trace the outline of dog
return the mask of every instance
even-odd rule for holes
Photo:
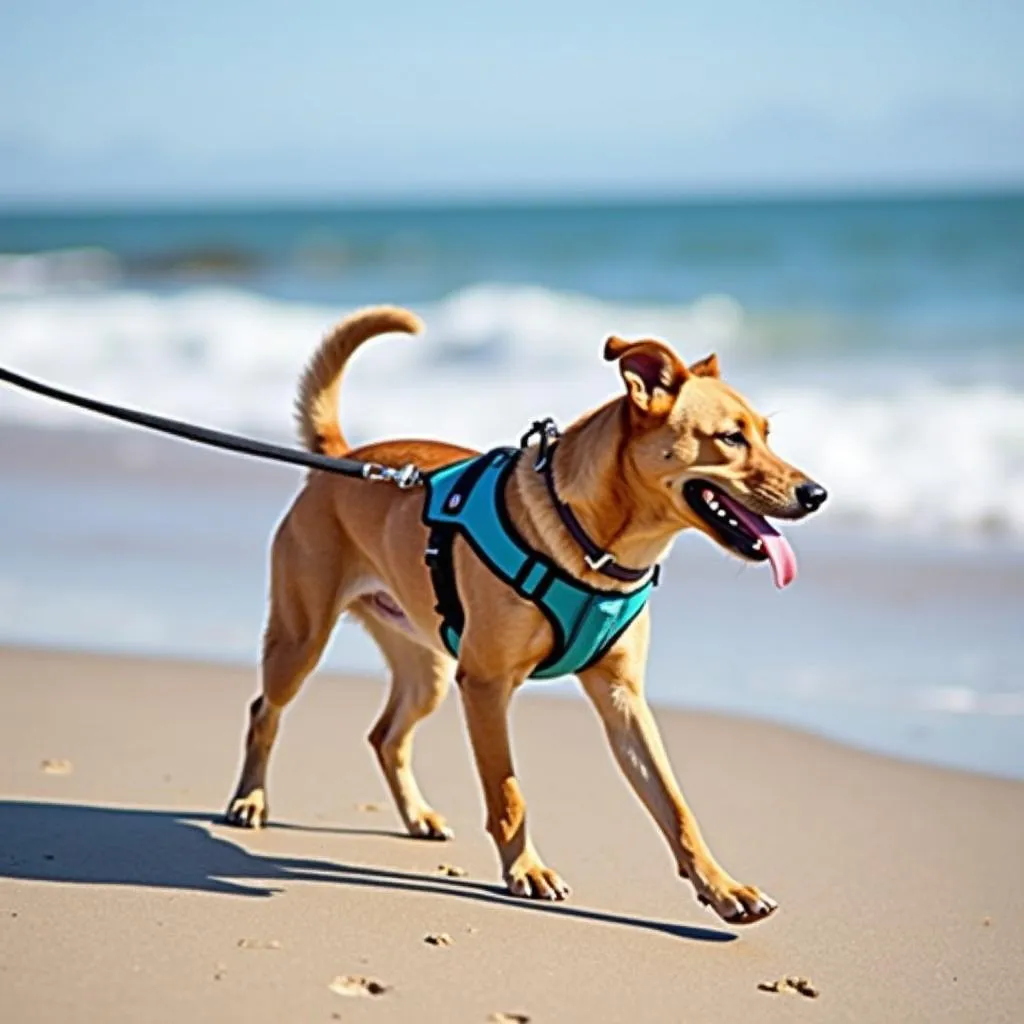
[[[512,895],[562,901],[570,888],[541,858],[526,829],[526,803],[513,767],[508,732],[509,698],[553,649],[553,627],[537,606],[495,575],[463,537],[453,542],[452,565],[465,619],[457,662],[441,641],[432,579],[423,558],[428,541],[423,489],[372,483],[313,470],[278,527],[272,543],[268,615],[262,644],[262,692],[251,705],[241,775],[225,817],[234,825],[258,829],[267,822],[266,769],[282,713],[317,664],[339,615],[347,612],[362,624],[379,646],[391,670],[390,694],[369,738],[406,829],[412,836],[443,841],[453,833],[421,793],[411,766],[414,728],[441,703],[454,674],[487,807],[486,828],[496,845],[505,884]],[[550,453],[550,488],[535,467],[542,461],[543,438],[527,446],[503,486],[506,515],[529,547],[579,584],[612,593],[630,589],[589,558],[555,506],[564,502],[588,536],[621,566],[655,567],[678,532],[695,528],[739,559],[770,562],[777,586],[786,586],[796,574],[793,549],[764,518],[801,519],[824,503],[826,490],[770,450],[767,420],[722,379],[715,354],[688,366],[660,339],[629,341],[613,336],[604,343],[604,358],[618,364],[623,393],[573,422]],[[755,886],[738,883],[713,857],[674,777],[643,689],[650,620],[645,608],[598,659],[577,673],[583,689],[600,715],[619,766],[669,843],[681,876],[693,885],[697,898],[730,924],[750,924],[773,914],[778,903]],[[302,441],[310,451],[396,467],[412,463],[425,474],[480,454],[471,449],[435,441],[395,440],[350,449],[338,422],[339,387],[349,359],[364,342],[382,333],[420,333],[421,320],[401,307],[377,307],[355,312],[322,341],[301,377],[295,409]]]

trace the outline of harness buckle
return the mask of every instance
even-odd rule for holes
[[[603,552],[597,559],[588,554],[584,555],[584,559],[587,565],[594,571],[599,571],[607,564],[613,560],[612,554],[608,552]]]

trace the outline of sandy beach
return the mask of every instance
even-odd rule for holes
[[[455,698],[422,728],[417,767],[426,792],[457,830],[451,844],[422,843],[404,837],[364,738],[382,696],[381,681],[323,676],[311,682],[286,718],[271,774],[272,828],[253,834],[217,823],[237,771],[244,705],[256,686],[250,669],[4,648],[0,670],[0,1016],[6,1021],[485,1021],[494,1013],[521,1014],[533,1021],[1019,1021],[1024,1010],[1024,891],[1017,881],[1024,858],[1024,784],[878,758],[777,726],[696,713],[658,712],[669,751],[711,844],[730,871],[771,891],[783,907],[773,919],[748,930],[729,928],[696,903],[643,812],[617,774],[594,716],[582,702],[525,694],[517,703],[513,723],[518,764],[540,850],[575,888],[567,906],[530,905],[503,896]],[[341,976],[366,976],[388,987],[382,995],[351,997],[329,987]],[[761,992],[757,985],[789,975],[808,977],[819,997]],[[465,868],[466,877],[442,877],[441,863]],[[435,933],[450,936],[450,946],[425,942]]]

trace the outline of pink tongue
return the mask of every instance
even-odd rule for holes
[[[749,511],[720,491],[717,491],[717,498],[754,536],[760,539],[771,566],[776,587],[780,589],[785,588],[797,577],[797,562],[795,553],[786,538],[763,518]]]

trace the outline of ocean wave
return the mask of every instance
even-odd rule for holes
[[[353,440],[396,435],[445,437],[480,446],[509,443],[536,417],[551,414],[564,424],[618,391],[618,376],[599,356],[607,333],[667,336],[690,359],[715,349],[727,356],[726,370],[762,409],[773,414],[773,439],[778,450],[829,485],[833,520],[879,524],[920,533],[952,529],[969,534],[1024,537],[1024,393],[996,382],[956,386],[930,378],[924,370],[885,389],[871,383],[871,373],[814,373],[813,383],[793,384],[795,362],[774,370],[752,357],[751,322],[732,298],[713,295],[687,306],[627,306],[536,288],[481,284],[419,309],[429,326],[425,339],[386,339],[361,352],[345,389],[343,422]],[[340,316],[337,308],[272,300],[239,289],[192,289],[170,296],[137,291],[47,292],[0,299],[0,364],[99,397],[207,424],[279,437],[290,433],[294,381],[317,341]],[[69,408],[6,390],[0,391],[0,420],[101,429],[107,423]]]
[[[46,293],[55,288],[92,288],[108,286],[120,277],[121,269],[116,257],[104,249],[91,247],[24,254],[0,253],[0,296],[32,296]]]

